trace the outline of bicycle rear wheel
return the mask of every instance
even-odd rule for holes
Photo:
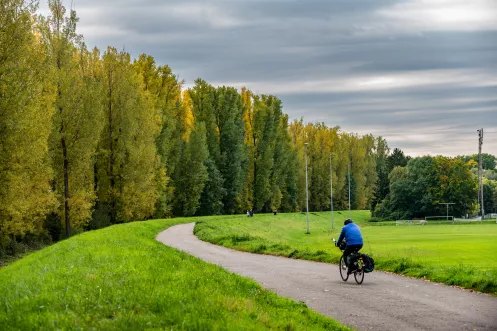
[[[348,272],[346,271],[348,270],[346,264],[345,266],[345,261],[343,256],[341,256],[339,266],[340,271],[340,275],[343,281],[347,281],[349,276]]]
[[[354,272],[354,277],[357,284],[362,284],[362,283],[364,279],[364,274],[365,274],[364,270],[364,266],[363,265],[360,269]]]

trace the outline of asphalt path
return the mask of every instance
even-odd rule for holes
[[[322,314],[333,318],[348,326],[361,330],[497,330],[497,298],[492,296],[420,280],[375,271],[366,275],[362,285],[356,285],[352,274],[347,283],[341,280],[337,265],[241,252],[201,241],[193,233],[194,223],[172,226],[159,234],[156,239],[169,246],[188,253],[205,261],[216,264],[234,273],[251,278],[266,288],[282,296],[306,303],[308,307]]]

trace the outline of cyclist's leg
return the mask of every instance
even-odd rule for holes
[[[349,266],[348,259],[349,255],[354,252],[354,247],[352,246],[346,246],[346,250],[345,248],[343,255],[345,263],[347,267]]]
[[[355,261],[356,254],[358,253],[363,246],[362,244],[359,244],[355,245],[351,245],[349,246],[351,250],[351,253],[348,254],[352,254],[354,255],[354,259],[350,261],[350,263],[354,263]]]

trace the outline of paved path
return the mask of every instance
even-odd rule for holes
[[[363,285],[356,285],[353,276],[347,283],[341,280],[337,265],[240,252],[201,241],[193,235],[194,223],[172,226],[158,235],[156,239],[167,245],[178,249],[209,262],[219,265],[228,270],[253,279],[264,287],[277,293],[282,296],[305,302],[311,309],[334,318],[343,323],[359,330],[497,330],[497,298],[446,286],[375,271],[366,275]]]

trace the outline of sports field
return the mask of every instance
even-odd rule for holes
[[[497,250],[497,223],[449,224],[436,225],[431,221],[428,225],[396,226],[394,222],[390,225],[367,223],[370,217],[369,211],[352,211],[350,216],[361,226],[365,242],[363,252],[370,254],[375,258],[377,269],[389,271],[465,287],[487,292],[497,293],[497,261],[494,257]],[[349,212],[335,212],[335,231],[331,232],[331,213],[309,213],[310,234],[306,234],[306,213],[280,214],[275,216],[271,214],[255,215],[252,219],[244,216],[200,218],[195,230],[200,239],[240,250],[327,262],[337,262],[341,253],[331,242],[332,237],[338,238],[344,219],[349,216]]]

